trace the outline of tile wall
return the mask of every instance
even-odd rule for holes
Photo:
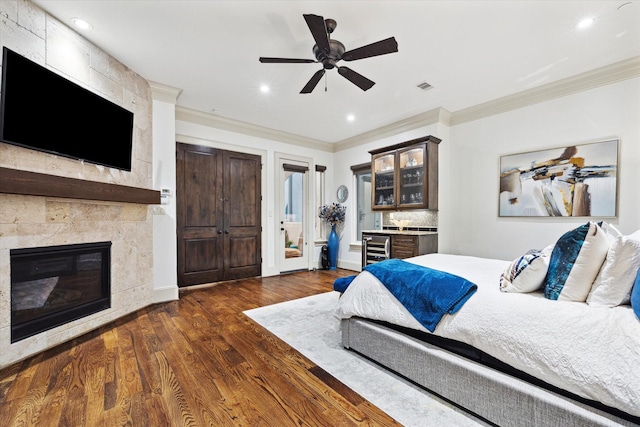
[[[0,194],[0,368],[4,367],[101,326],[151,303],[153,286],[153,230],[150,206],[138,204]],[[150,189],[152,180],[151,90],[146,80],[28,1],[0,1],[0,44],[7,47],[134,112],[134,132],[132,172],[125,172],[0,143],[0,167],[11,168],[49,174]],[[112,307],[108,309],[15,343],[10,344],[10,249],[92,242],[112,241],[111,266]]]

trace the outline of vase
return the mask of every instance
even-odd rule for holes
[[[329,266],[329,270],[335,270],[337,266],[338,253],[339,247],[339,239],[335,229],[336,227],[334,223],[331,227],[331,231],[328,238],[327,244],[328,248]]]

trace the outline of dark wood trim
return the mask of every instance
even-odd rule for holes
[[[0,167],[0,193],[80,199],[145,204],[160,204],[161,200],[159,191],[108,183],[103,183],[20,170]]]
[[[363,163],[351,166],[350,168],[354,174],[361,173],[371,172],[371,162],[365,162],[367,163]]]
[[[426,142],[431,142],[437,144],[439,144],[442,140],[436,137],[430,135],[430,136],[423,137],[407,141],[387,147],[375,149],[368,152],[372,155],[394,150],[407,147],[416,144]]]
[[[291,164],[284,163],[282,166],[284,171],[295,172],[306,173],[309,169],[308,167]]]

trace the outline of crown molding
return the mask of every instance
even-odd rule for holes
[[[323,151],[334,152],[334,144],[318,140],[284,132],[244,122],[222,117],[217,115],[177,106],[176,109],[176,120],[197,124],[242,134],[281,142]]]
[[[152,93],[152,99],[155,100],[175,104],[182,91],[182,89],[175,88],[170,86],[155,82],[149,81]]]
[[[334,152],[337,152],[363,145],[370,142],[374,142],[386,137],[395,135],[399,133],[413,130],[444,121],[448,123],[451,114],[446,110],[442,108],[437,108],[432,110],[422,113],[361,134],[347,139],[342,140],[334,144]]]
[[[575,93],[588,90],[632,78],[640,77],[640,55],[616,63],[531,89],[454,112],[450,112],[443,108],[437,108],[334,143],[309,138],[223,117],[213,114],[176,106],[176,120],[192,123],[309,148],[334,153],[376,141],[380,139],[434,124],[439,124],[450,127],[514,110]],[[175,103],[181,90],[156,83],[150,82],[154,99]]]
[[[449,126],[454,126],[487,117],[503,113],[568,95],[640,76],[640,55],[625,60],[541,86],[464,109],[452,113]]]

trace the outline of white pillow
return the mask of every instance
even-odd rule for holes
[[[629,303],[631,293],[637,273],[640,268],[640,229],[633,234],[628,236],[620,235],[610,246],[604,264],[595,280],[587,300],[588,305],[607,306],[612,307]]]
[[[581,302],[585,301],[598,274],[605,260],[610,243],[603,230],[594,222],[589,222],[566,233],[557,240],[552,252],[547,275],[544,282],[544,292],[546,298],[554,300],[577,301]]]
[[[605,233],[610,243],[613,243],[617,237],[622,236],[622,234],[616,227],[609,223],[605,221],[602,221],[599,225]]]
[[[503,292],[517,292],[526,293],[535,291],[540,289],[544,281],[549,263],[549,253],[545,254],[543,251],[531,250],[511,263],[500,276],[500,290]]]

